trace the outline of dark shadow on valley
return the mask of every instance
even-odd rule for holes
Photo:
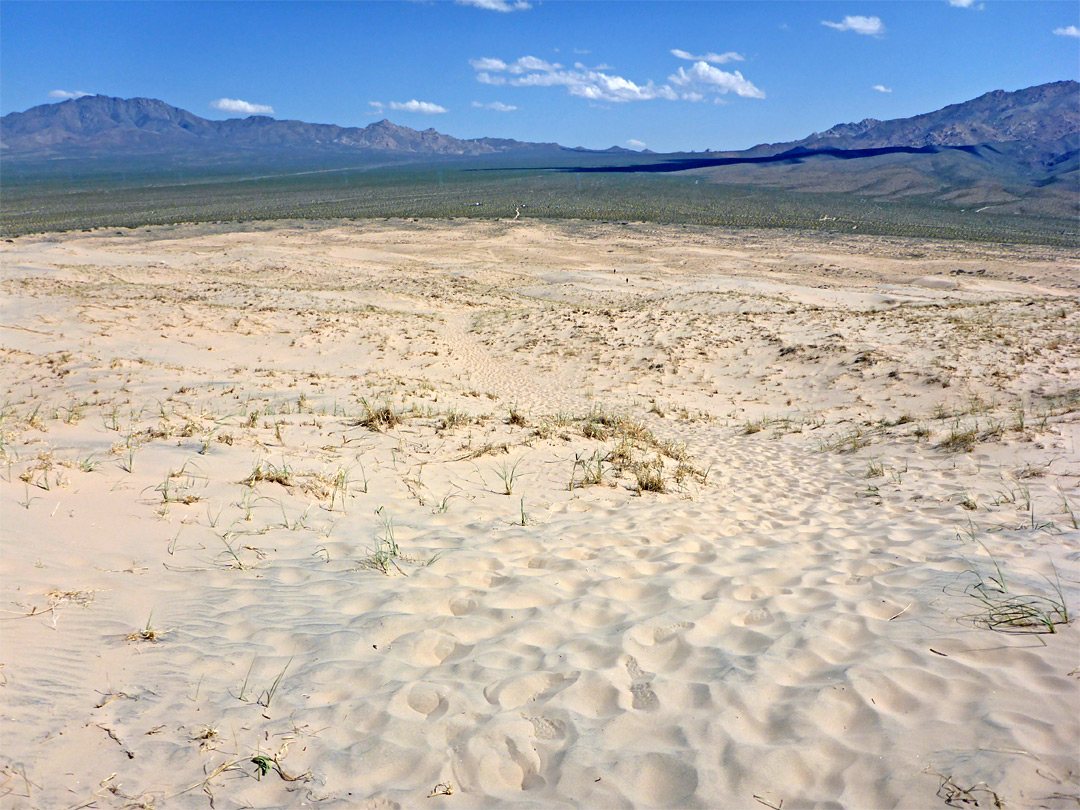
[[[813,158],[832,158],[840,160],[854,160],[894,154],[926,155],[953,152],[965,152],[979,157],[979,150],[993,148],[986,145],[968,146],[883,147],[870,149],[812,149],[798,148],[773,155],[735,157],[686,157],[668,158],[658,162],[624,163],[609,165],[547,167],[546,171],[570,173],[671,173],[695,169],[735,165],[796,165]],[[539,167],[509,167],[501,166],[472,169],[468,171],[508,171],[528,169],[534,170]]]

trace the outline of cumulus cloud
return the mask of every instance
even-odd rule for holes
[[[646,143],[636,139],[628,139],[626,142],[629,147],[636,150],[641,150],[646,148]]]
[[[93,94],[82,91],[72,91],[57,89],[49,92],[49,97],[59,99],[76,99],[92,95]]]
[[[879,17],[853,16],[845,16],[842,22],[821,21],[823,25],[842,31],[852,31],[860,35],[881,36],[885,31],[885,27]]]
[[[673,49],[669,52],[680,59],[691,61],[703,61],[715,64],[724,64],[733,61],[745,61],[745,57],[737,52],[727,52],[720,54],[710,52],[703,55],[694,55],[686,51],[679,49]]]
[[[496,86],[508,85],[522,87],[565,87],[571,95],[593,101],[622,102],[649,100],[657,98],[676,99],[676,93],[667,85],[658,86],[651,82],[639,84],[620,76],[611,75],[599,69],[587,68],[578,62],[573,69],[565,69],[560,63],[554,63],[532,56],[524,56],[510,63],[494,58],[473,59],[469,62],[477,72],[476,78],[478,82]]]
[[[510,73],[516,74],[520,74],[531,71],[552,71],[561,69],[562,65],[555,63],[550,63],[544,60],[530,56],[526,56],[519,59],[514,63],[508,66],[507,69]]]
[[[486,74],[504,72],[514,75],[520,75],[535,71],[548,72],[560,70],[563,66],[558,63],[551,63],[533,56],[524,56],[513,62],[509,63],[497,58],[483,58],[469,60],[469,64],[476,70]],[[499,84],[505,83],[505,81],[495,80],[486,83]]]
[[[514,3],[509,0],[456,0],[457,4],[469,6],[486,10],[495,11],[504,13],[527,10],[531,8],[531,4],[522,0],[516,0]]]
[[[508,67],[507,63],[502,60],[494,58],[482,58],[469,60],[469,64],[477,71],[505,71]]]
[[[518,109],[515,105],[508,105],[498,101],[485,104],[485,103],[474,101],[471,106],[474,108],[491,110],[499,112],[510,112]]]
[[[394,111],[425,114],[436,114],[449,112],[446,108],[436,104],[428,102],[423,102],[414,99],[406,102],[390,102],[385,104],[381,102],[369,102],[376,112],[382,112],[385,108]]]
[[[590,68],[577,62],[572,69],[531,56],[525,56],[513,62],[492,58],[473,59],[469,62],[477,72],[477,82],[496,86],[537,87],[564,87],[570,95],[595,102],[613,102],[618,103],[659,99],[699,102],[705,98],[704,93],[719,94],[733,92],[740,96],[752,98],[764,98],[765,94],[737,71],[730,73],[711,66],[704,60],[697,61],[689,71],[683,68],[668,78],[669,84],[659,84],[651,80],[643,83],[610,73],[611,68],[605,65]],[[682,91],[674,89],[672,85],[680,87]]]
[[[872,87],[872,89],[878,92],[883,93],[891,93],[892,89],[879,84]]]
[[[704,85],[722,94],[733,92],[742,97],[764,99],[765,94],[744,77],[739,71],[729,72],[718,69],[703,61],[697,61],[689,71],[684,68],[680,67],[678,72],[668,77],[671,83],[680,86],[697,86]]]
[[[569,92],[573,95],[593,101],[625,102],[650,100],[659,98],[674,100],[678,96],[671,88],[665,85],[657,86],[650,80],[647,84],[641,85],[619,76],[610,76],[600,72],[591,71],[584,74],[583,81],[574,76],[567,85]]]
[[[976,0],[947,0],[948,4],[954,7],[965,8],[971,8],[982,9],[982,3],[977,4]]]
[[[266,105],[255,104],[239,99],[220,98],[209,103],[211,107],[223,112],[250,115],[269,115],[274,113],[273,107]]]
[[[1071,25],[1066,27],[1060,27],[1052,31],[1055,35],[1080,38],[1080,28],[1074,25]]]

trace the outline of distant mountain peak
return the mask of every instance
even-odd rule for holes
[[[825,148],[866,149],[895,147],[964,146],[1017,141],[1048,142],[1080,132],[1080,82],[1060,81],[1014,91],[994,90],[968,101],[947,106],[936,111],[911,117],[884,121],[868,118],[856,123],[840,124],[797,142],[773,145],[778,148],[821,149]]]
[[[505,139],[458,139],[430,128],[421,132],[384,119],[365,127],[348,127],[283,120],[264,115],[218,120],[206,119],[157,99],[139,97],[127,99],[96,95],[35,107],[20,113],[12,113],[0,119],[0,141],[6,155],[96,155],[120,152],[148,154],[178,152],[246,152],[269,149],[285,149],[317,151],[341,151],[373,150],[434,155],[483,155],[520,149],[553,148]]]

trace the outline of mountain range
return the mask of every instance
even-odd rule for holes
[[[840,124],[797,141],[761,145],[739,152],[656,155],[613,147],[603,151],[566,148],[554,143],[532,143],[500,138],[459,139],[430,129],[419,131],[384,120],[359,128],[252,116],[244,119],[209,120],[156,99],[88,96],[9,114],[0,119],[0,155],[7,166],[51,163],[53,158],[80,158],[67,165],[92,166],[96,162],[127,160],[165,167],[179,160],[189,167],[227,161],[235,165],[288,157],[329,164],[342,161],[412,163],[436,160],[502,158],[528,167],[577,171],[669,172],[694,175],[711,182],[759,185],[796,191],[856,193],[884,200],[918,196],[957,206],[987,206],[1004,213],[1075,217],[1080,213],[1080,83],[1062,80],[1011,92],[996,90],[970,100],[910,118]]]
[[[141,98],[124,99],[96,94],[9,114],[0,119],[0,146],[5,156],[40,155],[88,156],[118,151],[145,152],[282,149],[354,151],[375,150],[418,154],[472,156],[527,150],[565,148],[553,143],[533,143],[497,138],[460,139],[430,129],[419,131],[383,120],[361,128],[276,119],[264,115],[220,121],[206,119],[157,99]],[[843,123],[798,141],[760,145],[741,153],[747,157],[800,150],[893,148],[898,147],[959,146],[1022,141],[1049,142],[1080,133],[1080,85],[1074,81],[1061,81],[1010,92],[995,90],[977,98],[914,117],[884,121],[869,118],[857,123]],[[630,152],[613,146],[609,153]]]
[[[474,156],[539,146],[506,139],[483,138],[464,141],[431,129],[419,131],[383,120],[361,128],[275,119],[264,115],[220,121],[206,119],[156,99],[142,98],[125,99],[96,95],[35,107],[21,113],[11,113],[0,119],[0,147],[5,155],[44,155],[85,156],[109,154],[118,151],[144,153],[243,151],[275,150],[336,151],[374,150],[420,154]]]
[[[1021,141],[1038,142],[1054,141],[1080,132],[1080,83],[1073,81],[1059,81],[1010,92],[995,90],[966,102],[950,105],[936,111],[907,118],[884,121],[869,118],[857,123],[840,124],[796,142],[778,145],[786,149],[870,149],[898,147],[963,146]]]

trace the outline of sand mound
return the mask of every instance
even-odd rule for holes
[[[520,221],[181,227],[21,238],[2,247],[3,523],[0,594],[3,802],[5,807],[671,807],[1069,807],[1078,803],[1078,628],[1080,505],[1080,311],[1075,258],[1061,251],[693,229]]]

